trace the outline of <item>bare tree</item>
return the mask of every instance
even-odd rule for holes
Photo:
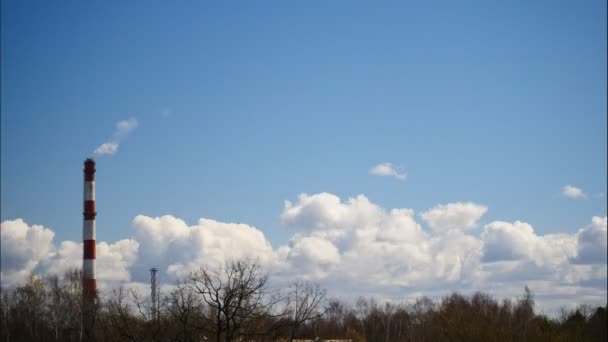
[[[394,306],[390,303],[386,301],[384,308],[382,312],[382,316],[383,320],[381,322],[384,328],[385,332],[385,342],[389,342],[390,338],[390,329],[391,319],[393,315],[394,310]]]
[[[152,304],[152,298],[144,296],[132,289],[129,292],[138,314],[138,320],[143,324],[143,335],[146,336],[146,340],[158,341],[162,341],[164,340],[162,335],[165,330],[165,321],[160,319],[161,314],[165,311],[165,301],[160,301],[156,304]]]
[[[193,328],[198,315],[202,313],[203,309],[202,304],[195,294],[186,287],[184,283],[178,282],[175,290],[170,293],[169,298],[169,304],[167,310],[170,317],[177,323],[175,340],[185,342],[194,341],[194,335]]]
[[[520,333],[519,339],[525,342],[527,339],[527,332],[529,323],[534,316],[534,307],[535,303],[533,293],[527,285],[524,288],[524,293],[522,297],[519,301],[515,309],[515,318],[517,322]]]
[[[35,276],[30,276],[25,286],[17,288],[15,293],[16,297],[16,307],[20,309],[21,317],[20,317],[25,324],[27,335],[32,341],[39,341],[42,336],[43,321],[45,317],[44,313],[45,309],[45,302],[46,298],[45,285],[44,281],[40,278]]]
[[[137,320],[132,316],[131,311],[132,309],[127,302],[126,291],[121,287],[118,289],[113,291],[111,296],[106,303],[106,308],[108,312],[108,323],[111,328],[116,331],[121,338],[134,342],[142,341],[143,337],[137,332]]]
[[[339,300],[332,300],[325,306],[325,291],[313,284],[301,282],[292,285],[279,306],[275,294],[266,289],[266,278],[253,263],[228,263],[214,272],[203,270],[192,275],[167,296],[168,303],[160,306],[159,316],[155,318],[145,296],[120,289],[98,301],[101,308],[95,330],[96,341],[163,341],[190,342],[204,340],[203,331],[214,331],[209,337],[219,341],[273,341],[300,338],[347,338],[356,342],[371,341],[393,342],[418,341],[605,341],[607,336],[606,321],[608,307],[598,307],[594,310],[585,306],[563,312],[562,318],[554,319],[534,313],[534,298],[531,290],[526,288],[518,301],[500,301],[482,293],[466,296],[455,293],[435,302],[428,298],[418,299],[415,304],[406,306],[402,304],[380,305],[372,299],[360,299],[354,309]],[[60,278],[52,277],[47,278],[31,277],[26,284],[10,289],[2,288],[0,307],[2,322],[0,337],[1,341],[82,341],[80,314],[82,304],[80,272],[76,270]],[[365,337],[358,333],[359,325],[365,330]]]
[[[370,308],[368,302],[365,298],[361,296],[357,300],[355,305],[356,315],[361,327],[363,336],[364,339],[367,340],[367,338],[365,326],[365,321],[369,315],[370,312]]]
[[[47,298],[46,309],[50,327],[52,330],[56,341],[70,340],[81,334],[82,304],[82,272],[78,269],[70,269],[64,273],[62,278],[55,276],[48,277],[46,281],[47,293]]]
[[[322,317],[325,311],[324,307],[326,303],[326,290],[321,288],[318,284],[314,284],[309,282],[297,281],[291,285],[286,299],[288,312],[291,322],[289,336],[289,341],[292,342],[300,327],[304,324],[308,322]]]
[[[14,304],[12,298],[6,290],[0,288],[0,310],[2,314],[2,329],[1,329],[3,337],[5,337],[6,342],[9,342],[11,337],[11,326],[12,321],[10,315],[13,310]]]
[[[207,307],[207,313],[203,317],[202,329],[208,329],[217,342],[226,341],[233,341],[237,338],[250,334],[256,334],[253,330],[255,326],[254,321],[263,319],[272,315],[272,309],[274,301],[267,301],[268,290],[266,286],[268,277],[262,273],[260,268],[257,264],[244,261],[227,262],[221,269],[211,270],[204,267],[190,274],[187,285],[203,300]]]

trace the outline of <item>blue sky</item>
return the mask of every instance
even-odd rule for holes
[[[152,217],[169,214],[193,224],[202,217],[224,222],[244,223],[260,228],[274,247],[286,243],[295,233],[280,222],[285,200],[296,201],[299,194],[333,193],[343,200],[361,194],[383,208],[412,208],[417,214],[440,204],[471,201],[489,207],[477,227],[496,221],[525,221],[533,226],[537,234],[574,233],[591,222],[591,216],[606,216],[607,132],[606,1],[481,1],[381,2],[336,1],[324,2],[183,2],[178,6],[161,1],[99,2],[2,1],[1,100],[1,221],[18,219],[52,228],[56,241],[81,240],[82,162],[98,146],[112,137],[117,121],[135,118],[139,124],[121,144],[116,155],[97,158],[97,239],[105,242],[130,238],[132,218],[140,214]],[[405,181],[369,174],[372,166],[389,161],[408,175]],[[587,198],[573,200],[560,194],[566,184],[583,189]]]
[[[267,2],[255,4],[194,2],[177,7],[163,1],[99,4],[4,1],[2,9],[2,219],[21,217],[53,227],[59,239],[76,239],[80,232],[82,160],[112,133],[116,121],[135,116],[140,127],[129,136],[115,156],[99,159],[98,176],[99,237],[111,240],[127,236],[131,218],[137,214],[174,214],[191,221],[204,217],[252,224],[264,230],[274,244],[287,239],[277,220],[283,201],[299,194],[326,191],[346,197],[362,193],[386,207],[407,207],[420,211],[439,203],[463,200],[482,202],[490,207],[485,219],[526,220],[542,232],[575,231],[593,215],[605,214],[605,198],[571,201],[559,196],[562,185],[574,184],[592,195],[606,190],[606,6],[604,1],[491,3],[487,2],[387,3],[375,6],[361,2],[301,3]],[[371,176],[368,168],[386,160],[402,167],[409,175],[405,183]]]

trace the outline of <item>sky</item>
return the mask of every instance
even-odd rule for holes
[[[196,266],[187,260],[210,261],[233,257],[243,249],[253,251],[278,278],[294,272],[340,292],[345,279],[376,279],[346,291],[390,297],[511,286],[514,292],[497,292],[497,296],[522,292],[524,283],[535,284],[540,297],[563,290],[565,301],[606,303],[606,218],[607,133],[606,2],[594,1],[516,1],[505,3],[482,1],[379,2],[339,1],[185,2],[178,6],[159,1],[103,2],[2,1],[1,10],[1,199],[3,282],[20,282],[26,273],[64,269],[67,255],[76,255],[82,235],[82,161],[96,152],[97,240],[107,246],[108,269],[98,268],[98,282],[118,263],[120,277],[107,281],[145,282],[146,262],[158,262],[167,282]],[[383,260],[380,271],[353,260]],[[429,266],[436,275],[416,275]],[[239,233],[253,238],[238,244]],[[185,246],[194,250],[180,254]]]

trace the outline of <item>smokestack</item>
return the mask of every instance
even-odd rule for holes
[[[96,216],[95,201],[95,161],[91,158],[84,160],[84,209],[83,214],[84,218],[83,225],[83,256],[82,279],[83,297],[89,300],[94,300],[96,295],[96,279],[95,270],[96,248],[96,231],[95,220]]]

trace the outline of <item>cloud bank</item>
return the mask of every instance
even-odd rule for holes
[[[148,269],[152,266],[159,268],[159,279],[170,283],[203,265],[218,265],[227,260],[245,258],[256,261],[269,272],[272,282],[279,286],[298,278],[316,281],[336,295],[348,298],[360,295],[372,295],[400,300],[412,296],[441,296],[453,291],[470,292],[482,290],[498,297],[511,297],[519,295],[526,284],[532,288],[542,309],[557,312],[559,306],[586,303],[600,305],[606,304],[606,217],[593,217],[590,224],[571,234],[538,234],[530,224],[520,221],[495,221],[482,225],[478,223],[487,210],[486,206],[471,202],[457,202],[438,205],[417,215],[409,208],[385,209],[361,195],[343,200],[329,192],[310,195],[302,194],[294,202],[286,201],[280,219],[283,226],[294,233],[288,243],[273,247],[261,230],[251,225],[204,219],[192,224],[171,215],[156,217],[137,215],[132,222],[131,238],[112,243],[100,242],[97,251],[98,256],[97,275],[101,288],[123,283],[148,282]],[[18,220],[2,222],[2,286],[23,282],[29,273],[55,274],[72,267],[79,267],[82,250],[81,242],[64,241],[56,245],[52,242],[54,233],[50,229]]]
[[[371,174],[379,176],[392,177],[399,180],[404,180],[407,178],[407,174],[398,172],[393,166],[392,164],[387,162],[388,163],[383,163],[373,166],[370,170]]]
[[[21,219],[2,221],[0,231],[2,245],[1,254],[1,270],[0,275],[3,286],[12,286],[23,283],[31,273],[37,273],[43,275],[60,275],[71,268],[81,268],[83,246],[82,242],[64,241],[56,247],[53,242],[54,232],[49,228],[38,225],[29,225]],[[99,242],[96,249],[97,259],[97,275],[102,285],[109,285],[115,282],[130,281],[130,268],[133,264],[137,256],[139,243],[135,240],[127,239],[113,243]]]
[[[108,155],[112,155],[117,152],[121,142],[124,140],[129,133],[138,127],[138,121],[134,118],[130,118],[130,119],[117,122],[115,131],[110,140],[104,143],[97,147],[94,151],[94,156]]]

